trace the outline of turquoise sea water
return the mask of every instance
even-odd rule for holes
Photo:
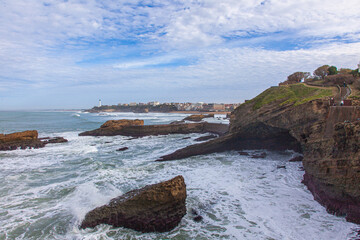
[[[205,134],[189,134],[190,139],[183,139],[184,135],[153,136],[130,140],[124,136],[104,137],[79,137],[78,133],[96,128],[109,119],[144,119],[146,124],[161,124],[184,118],[185,114],[170,114],[154,113],[144,114],[122,113],[106,113],[94,114],[78,112],[0,112],[0,133],[6,133],[34,129],[39,131],[40,137],[51,136],[61,136],[68,139],[69,143],[48,145],[44,148],[0,152],[0,239],[242,239],[355,239],[355,233],[358,229],[357,225],[346,222],[343,218],[330,215],[315,201],[310,193],[301,182],[302,176],[301,163],[291,163],[287,161],[294,154],[290,152],[268,152],[267,159],[253,159],[239,155],[236,151],[199,156],[172,162],[154,162],[158,157],[194,143],[194,139]],[[145,234],[127,229],[101,225],[93,229],[80,230],[78,226],[87,212],[130,190],[169,179],[180,174],[184,176],[187,187],[187,205],[188,213],[182,220],[178,227],[167,233],[151,233]],[[194,222],[190,208],[196,209],[204,219],[201,223]],[[117,153],[116,149],[125,146],[130,148],[126,151]]]

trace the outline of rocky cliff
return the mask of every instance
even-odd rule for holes
[[[252,100],[242,105],[232,112],[229,134],[208,142],[192,145],[168,155],[162,157],[157,161],[173,160],[197,155],[223,151],[227,150],[256,149],[260,148],[274,150],[291,149],[304,153],[303,163],[305,171],[304,182],[313,194],[315,199],[325,206],[329,212],[339,215],[345,215],[347,220],[360,224],[360,166],[359,155],[360,123],[356,120],[360,119],[360,108],[355,106],[351,107],[338,107],[330,106],[329,101],[323,97],[329,93],[320,92],[315,89],[294,88],[292,93],[288,93],[288,86],[269,89]]]
[[[87,213],[80,227],[83,228],[93,228],[100,224],[108,224],[117,227],[124,227],[143,232],[160,232],[169,231],[178,225],[182,218],[186,213],[186,185],[182,176],[178,176],[170,180],[156,184],[146,186],[144,188],[131,191],[119,197],[112,199],[108,205],[99,207]]]

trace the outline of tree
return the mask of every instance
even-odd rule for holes
[[[313,74],[316,76],[322,78],[320,79],[324,79],[324,77],[328,75],[328,71],[329,65],[324,65],[320,67],[319,67],[315,70]]]
[[[292,74],[287,77],[287,81],[290,83],[301,82],[302,79],[306,80],[310,75],[310,73],[308,72],[296,72]]]
[[[337,67],[333,66],[330,66],[327,71],[328,71],[329,76],[330,75],[334,75],[338,74],[338,72]]]

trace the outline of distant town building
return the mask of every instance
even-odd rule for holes
[[[129,103],[129,106],[136,106],[138,104],[136,102],[133,102]]]
[[[156,101],[152,102],[149,102],[148,105],[156,106],[161,104],[159,103],[161,102]]]

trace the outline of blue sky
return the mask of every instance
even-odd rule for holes
[[[360,6],[356,0],[337,1],[333,0],[245,0],[185,0],[181,1],[153,0],[136,1],[94,0],[0,0],[0,110],[71,108],[91,108],[101,97],[103,104],[156,101],[165,102],[240,102],[253,97],[270,86],[276,85],[295,71],[311,71],[324,64],[355,69],[360,60]]]

